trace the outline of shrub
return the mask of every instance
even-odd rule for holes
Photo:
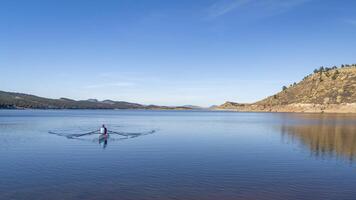
[[[333,75],[332,78],[332,80],[336,80],[337,76],[338,77],[339,72],[340,71],[336,70]]]

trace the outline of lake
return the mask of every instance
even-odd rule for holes
[[[45,199],[121,199],[125,200],[192,199],[263,199],[307,199],[356,200],[356,115],[336,114],[241,113],[231,112],[185,111],[94,110],[0,110],[0,199]],[[113,131],[105,141],[99,140],[99,134],[83,134],[99,129],[102,124],[106,125],[109,131]]]

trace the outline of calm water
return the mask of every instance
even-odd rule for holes
[[[356,199],[356,115],[283,114],[261,113],[163,111],[3,111],[0,115],[0,199],[130,199],[134,200],[157,199],[296,199],[333,199],[337,200]],[[137,133],[136,135],[125,136],[112,134],[106,142],[98,141],[98,134],[72,138],[65,137],[71,134],[79,134],[98,129],[102,122],[106,124],[109,130],[125,133]],[[49,134],[50,130],[59,134]]]

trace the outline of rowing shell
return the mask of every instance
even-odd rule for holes
[[[99,137],[99,141],[107,140],[109,138],[109,134],[101,134]]]

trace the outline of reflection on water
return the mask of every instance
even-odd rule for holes
[[[100,135],[99,138],[99,144],[102,145],[103,149],[105,149],[107,147],[109,135]]]
[[[352,162],[356,157],[356,125],[352,121],[348,121],[351,123],[346,123],[342,116],[332,116],[332,115],[321,117],[317,115],[299,115],[299,120],[302,116],[303,119],[308,120],[308,123],[303,123],[304,121],[299,121],[302,123],[291,124],[286,123],[281,126],[281,130],[282,138],[289,141],[299,143],[307,147],[311,151],[314,156],[319,157],[334,157],[348,159]],[[313,123],[309,123],[311,119],[319,119]]]

